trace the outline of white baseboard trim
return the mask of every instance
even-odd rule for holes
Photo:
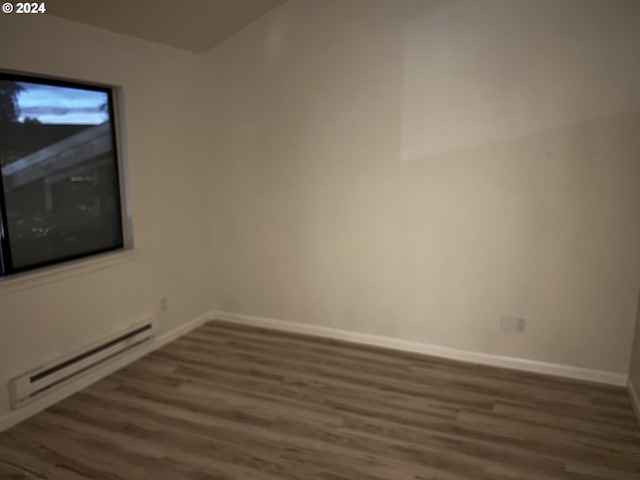
[[[4,431],[34,415],[126,366],[157,349],[187,334],[207,322],[213,319],[213,313],[209,312],[158,336],[151,342],[143,347],[121,357],[114,361],[99,367],[75,381],[42,398],[0,417],[0,432]]]
[[[315,325],[302,324],[273,319],[220,311],[213,313],[214,319],[245,325],[254,326],[333,339],[415,353],[423,354],[455,360],[530,372],[539,373],[618,386],[625,386],[627,382],[627,375],[564,365],[462,350],[435,345],[343,330]]]
[[[627,389],[632,406],[639,426],[640,428],[640,396],[638,395],[638,391],[634,386],[630,379],[628,379],[627,384]]]

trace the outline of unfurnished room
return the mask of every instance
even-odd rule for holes
[[[20,2],[3,0],[0,15],[0,480],[640,480],[640,0],[59,0]]]

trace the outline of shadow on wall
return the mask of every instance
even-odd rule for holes
[[[640,43],[640,32],[629,9],[638,10],[632,3],[615,0],[616,8],[612,9],[610,3],[597,0],[537,1],[465,0],[407,22],[404,34],[404,65],[401,160],[412,161],[453,150],[498,142],[559,128],[592,119],[640,109],[640,98],[637,87],[640,83],[640,68],[635,59],[635,49],[628,46]]]

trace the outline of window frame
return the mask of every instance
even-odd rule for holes
[[[128,169],[125,146],[124,93],[122,87],[84,80],[64,78],[46,74],[0,69],[0,80],[6,80],[96,91],[106,93],[110,112],[109,121],[112,134],[113,152],[116,158],[114,165],[118,191],[117,201],[120,218],[121,243],[115,247],[101,249],[86,253],[68,256],[57,259],[23,267],[13,268],[11,264],[11,252],[7,213],[4,204],[0,210],[0,262],[9,261],[9,271],[0,263],[0,286],[17,279],[22,284],[31,277],[46,277],[50,282],[55,276],[50,275],[59,270],[67,277],[74,272],[91,271],[96,270],[90,266],[100,265],[119,264],[118,256],[128,260],[134,250],[133,227],[130,203]],[[0,200],[5,201],[4,184],[0,174]],[[82,268],[86,262],[90,268]]]

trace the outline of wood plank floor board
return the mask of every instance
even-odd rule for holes
[[[640,480],[640,433],[625,389],[549,376],[476,365],[374,347],[212,321],[200,328],[0,435],[0,479],[93,480],[184,479],[203,480],[477,480]]]
[[[550,390],[557,399],[560,391],[566,391],[568,400],[574,400],[575,389],[572,389],[573,381],[563,379],[559,381],[540,375],[520,372],[521,380],[518,385],[514,385],[509,376],[504,377],[504,370],[484,366],[483,376],[488,377],[493,373],[492,384],[500,387],[508,386],[512,389],[526,388],[528,384],[533,385],[540,394],[544,394],[545,390]],[[451,367],[456,371],[455,382],[458,383],[462,380],[471,380],[470,385],[476,388],[482,388],[474,381],[475,375],[475,370],[465,365],[461,367],[457,363],[446,360],[438,359],[434,364],[410,365],[409,370],[416,369],[421,373],[417,378],[431,382],[442,374],[447,382],[452,383]],[[258,342],[256,336],[254,343],[247,343],[248,339],[239,337],[232,345],[225,341],[217,345],[217,349],[229,347],[250,352],[258,350],[263,358],[267,355],[281,356],[280,351],[287,353],[287,349],[269,348]],[[594,391],[590,394],[597,398],[609,399],[614,398],[625,405],[630,401],[625,397],[620,397],[619,388],[599,385],[594,385]],[[361,368],[362,362],[341,362],[335,358],[309,357],[316,365],[320,362],[324,362],[325,366],[335,365],[341,369]],[[367,369],[381,376],[384,372],[384,367],[377,365],[372,369]],[[404,371],[397,369],[388,371],[390,376],[403,375]],[[276,340],[275,348],[283,345],[282,340]],[[186,339],[187,342],[199,341],[202,339]],[[300,357],[314,354],[303,352]],[[406,354],[413,358],[414,354]]]
[[[288,457],[294,458],[293,451],[300,453],[326,453],[327,447],[319,450],[317,444],[312,448],[302,449],[300,437],[294,434],[278,436],[276,446],[274,447],[273,429],[266,426],[255,428],[256,421],[248,421],[243,432],[238,432],[238,421],[227,422],[227,429],[223,431],[219,428],[211,429],[218,426],[211,416],[202,416],[194,426],[195,417],[191,417],[187,420],[176,420],[166,408],[163,415],[157,415],[154,420],[150,420],[151,416],[142,409],[115,415],[109,408],[110,403],[94,397],[87,402],[77,402],[72,404],[69,410],[65,410],[60,407],[54,407],[54,412],[63,414],[85,422],[92,418],[78,417],[73,411],[82,411],[84,415],[93,415],[97,417],[109,417],[109,421],[99,422],[101,428],[117,432],[125,430],[132,414],[136,415],[136,424],[144,428],[143,439],[147,440],[149,431],[160,430],[171,435],[164,439],[157,433],[153,440],[162,443],[178,440],[181,446],[188,445],[189,437],[198,437],[198,444],[209,445],[211,438],[221,438],[224,444],[229,444],[241,452],[247,450],[253,452],[253,462],[259,461],[258,456],[260,451],[267,458],[278,458],[277,452],[286,446]],[[334,463],[343,464],[342,471],[353,461],[355,452],[350,451],[348,455],[340,454],[340,450],[332,446],[330,454]],[[377,471],[384,469],[384,463],[376,466]],[[306,457],[303,462],[309,466],[312,462]],[[267,466],[267,461],[261,460],[263,469]],[[136,432],[128,431],[129,434],[136,436]],[[244,458],[243,462],[247,463],[249,458]],[[370,465],[376,463],[369,460]],[[278,473],[284,478],[284,473]],[[227,414],[220,417],[226,418]],[[274,470],[273,465],[269,470]]]
[[[494,388],[490,389],[485,389],[479,388],[474,391],[473,384],[468,385],[463,385],[464,388],[456,389],[452,397],[457,398],[461,397],[461,390],[465,390],[465,397],[467,398],[473,395],[477,397],[482,394],[492,400],[500,391]],[[348,375],[337,375],[330,371],[330,369],[324,368],[320,376],[326,376],[330,378],[337,378],[346,381],[343,383],[351,385],[356,381]],[[595,418],[599,417],[609,417],[616,412],[607,407],[598,408],[598,406],[593,406],[592,414]],[[531,392],[523,392],[518,396],[513,393],[514,389],[511,389],[511,393],[510,398],[514,401],[519,400],[521,404],[529,404],[532,402],[527,402],[527,398],[531,398]],[[447,385],[437,385],[439,388],[435,389],[440,395]],[[395,383],[393,380],[385,379],[383,383],[386,387],[387,384],[392,385]],[[630,417],[625,413],[621,421],[626,424]],[[198,361],[189,362],[190,365],[198,366]],[[367,378],[367,374],[360,374],[360,378]],[[242,372],[236,368],[233,372],[241,374]],[[228,369],[228,367],[220,366],[221,369]],[[449,402],[453,401],[452,398],[446,398]],[[562,401],[568,401],[562,395]],[[589,398],[581,400],[589,401]],[[455,387],[458,385],[448,385]],[[560,397],[557,393],[555,397]],[[597,419],[602,422],[602,418]],[[371,386],[365,386],[366,389]],[[402,383],[397,384],[402,385]]]

